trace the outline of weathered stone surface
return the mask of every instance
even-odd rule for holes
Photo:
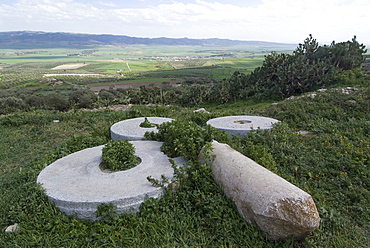
[[[158,117],[147,117],[147,120],[154,126],[150,128],[146,128],[140,127],[140,124],[145,121],[145,117],[137,117],[139,118],[134,118],[121,121],[116,123],[111,126],[110,131],[112,141],[121,140],[140,140],[144,139],[145,132],[158,132],[156,126],[165,122],[169,122],[174,120],[170,118]]]
[[[278,120],[271,118],[259,116],[249,116],[244,115],[240,116],[228,116],[220,117],[208,120],[207,124],[212,126],[217,129],[224,131],[230,136],[234,135],[239,136],[248,134],[251,130],[264,129],[269,129],[273,128],[273,124],[278,122]]]
[[[225,194],[233,199],[241,216],[249,222],[255,223],[262,231],[266,233],[268,238],[274,240],[283,239],[293,235],[296,238],[302,238],[319,227],[320,218],[314,202],[310,195],[277,175],[271,172],[247,157],[236,151],[227,145],[212,141],[210,154],[213,158],[210,162],[213,175],[215,180],[224,190]]]
[[[5,229],[5,233],[12,233],[19,232],[20,230],[20,226],[16,223],[13,225],[9,226]]]
[[[141,162],[135,167],[128,170],[109,173],[103,172],[100,168],[102,150],[103,146],[99,146],[82,150],[59,159],[42,170],[36,181],[43,186],[48,197],[60,211],[69,216],[75,216],[80,219],[84,219],[97,220],[95,213],[99,204],[112,204],[117,207],[116,213],[130,212],[139,210],[139,206],[143,203],[146,197],[157,198],[161,196],[163,189],[153,186],[147,179],[148,175],[160,181],[162,175],[169,179],[173,178],[173,169],[168,157],[160,150],[162,143],[155,141],[131,141],[136,150],[135,155],[140,158]],[[179,167],[187,162],[182,158],[173,158]]]

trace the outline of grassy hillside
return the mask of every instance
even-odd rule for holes
[[[370,247],[370,172],[369,168],[370,150],[370,84],[368,72],[358,68],[362,62],[363,46],[354,40],[318,49],[317,54],[305,53],[302,44],[294,54],[268,54],[264,47],[251,47],[155,46],[133,45],[121,47],[106,46],[76,47],[65,49],[0,50],[0,107],[0,216],[1,230],[17,222],[20,226],[20,232],[10,234],[0,233],[0,247],[263,247]],[[114,215],[112,206],[103,206],[99,212],[103,218],[98,222],[80,221],[63,215],[49,201],[36,180],[41,170],[57,159],[86,148],[104,144],[109,140],[109,128],[115,122],[141,116],[162,116],[176,119],[165,135],[153,135],[149,137],[165,142],[164,151],[169,155],[182,155],[189,159],[188,166],[176,171],[176,182],[168,187],[161,199],[147,199],[137,214]],[[312,195],[321,218],[320,228],[302,240],[268,241],[258,229],[244,221],[238,214],[232,201],[226,198],[213,179],[208,165],[200,163],[197,158],[201,148],[211,137],[229,145]],[[282,121],[271,130],[255,130],[245,137],[229,139],[225,134],[204,125],[208,119],[228,115],[259,115],[275,118]],[[276,102],[272,101],[281,88],[275,86],[298,86],[297,91],[290,91],[287,99]],[[101,108],[108,105],[133,103],[130,109],[115,111]],[[357,55],[340,56],[349,47],[354,47]],[[193,109],[205,107],[210,113],[194,113]],[[303,83],[314,83],[316,87],[299,88]],[[311,36],[305,40],[306,46],[316,41]],[[321,51],[327,51],[322,59],[316,56]],[[330,86],[325,90],[309,92],[325,86]],[[44,76],[57,79],[43,81]],[[248,73],[263,63],[263,67]],[[100,107],[99,111],[91,111],[93,107]],[[94,87],[94,92],[84,87]],[[161,133],[167,129],[159,126]]]
[[[106,111],[90,112],[77,110],[65,113],[50,111],[37,111],[25,113],[18,113],[0,118],[0,209],[0,221],[2,229],[15,223],[20,224],[21,232],[14,234],[0,234],[0,247],[80,247],[370,247],[370,172],[369,168],[370,152],[370,84],[357,88],[337,88],[271,104],[267,102],[243,102],[204,106],[211,114],[192,113],[192,109],[170,106],[135,106],[126,111]],[[141,116],[160,116],[191,121],[203,126],[208,119],[220,116],[238,114],[261,115],[279,119],[281,123],[270,131],[256,131],[244,138],[230,141],[230,145],[264,165],[268,166],[281,176],[312,195],[322,219],[320,228],[303,240],[267,241],[261,233],[239,217],[232,202],[226,198],[210,176],[209,168],[204,165],[191,166],[186,170],[187,176],[179,176],[182,185],[175,191],[168,191],[161,200],[147,200],[141,207],[141,212],[134,215],[111,216],[108,210],[104,221],[92,223],[65,217],[50,203],[36,182],[37,175],[46,166],[57,159],[75,151],[105,143],[108,139],[110,125],[123,119]]]

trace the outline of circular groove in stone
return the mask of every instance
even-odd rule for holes
[[[240,116],[228,116],[211,119],[207,121],[207,124],[212,126],[217,129],[225,131],[228,135],[244,135],[252,130],[261,129],[269,129],[273,128],[273,124],[279,122],[278,120],[271,118],[259,116],[249,116],[244,115]]]
[[[87,219],[96,220],[95,213],[98,205],[112,203],[117,207],[116,212],[120,213],[132,210],[137,211],[140,205],[145,199],[146,196],[155,198],[160,197],[163,191],[162,188],[154,187],[147,179],[148,175],[160,181],[162,175],[170,179],[173,177],[173,170],[168,157],[160,151],[161,142],[153,141],[131,141],[136,150],[135,155],[141,159],[141,163],[135,167],[128,170],[109,173],[105,173],[101,171],[99,166],[101,162],[101,151],[104,145],[82,150],[59,159],[43,169],[36,180],[45,190],[48,197],[64,214],[82,219]],[[174,158],[178,166],[185,164],[184,158]]]
[[[111,138],[113,141],[120,140],[140,140],[144,139],[144,136],[145,132],[158,132],[156,125],[163,124],[161,123],[168,122],[172,121],[174,120],[170,118],[158,117],[147,117],[148,121],[155,126],[151,128],[146,128],[140,127],[140,124],[145,121],[145,117],[139,117],[137,118],[127,119],[116,123],[111,126],[110,130]]]

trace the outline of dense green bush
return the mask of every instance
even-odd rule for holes
[[[45,103],[47,108],[50,109],[54,109],[60,111],[64,111],[68,110],[70,106],[70,102],[68,100],[67,96],[63,94],[55,92],[54,92],[45,96]]]
[[[15,97],[13,96],[9,96],[11,97],[1,98],[0,99],[0,114],[5,114],[13,112],[17,110],[22,109],[26,106],[25,105],[24,101],[20,98]]]
[[[171,122],[166,122],[157,126],[158,130],[158,133],[150,132],[145,133],[145,137],[152,140],[156,140],[164,142],[162,146],[162,150],[170,157],[175,157],[182,156],[189,160],[195,161],[204,145],[212,140],[216,140],[220,142],[227,143],[230,141],[229,137],[222,131],[216,129],[208,125],[203,127],[198,125],[191,121],[182,119],[184,120],[175,120]]]
[[[94,92],[88,89],[80,89],[73,91],[69,96],[69,103],[70,101],[71,105],[75,105],[78,108],[91,108],[94,103],[96,102],[97,98],[97,97]]]
[[[101,158],[102,162],[101,166],[103,170],[118,171],[127,170],[134,167],[138,164],[138,158],[134,155],[135,149],[133,145],[127,140],[124,141],[120,140],[115,141],[109,141],[102,149],[102,156]]]
[[[287,54],[283,53],[279,54],[274,52],[266,56],[262,66],[255,69],[251,74],[247,75],[237,72],[229,78],[215,86],[213,90],[214,99],[222,103],[231,101],[244,100],[252,96],[265,99],[280,99],[299,94],[337,83],[336,76],[344,71],[359,68],[364,60],[362,54],[367,52],[363,44],[359,44],[355,37],[350,41],[338,43],[333,42],[330,46],[319,46],[317,41],[311,35],[291,54]]]

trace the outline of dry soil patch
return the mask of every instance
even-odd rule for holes
[[[65,65],[60,65],[53,68],[50,70],[62,70],[73,69],[77,69],[85,66],[88,64],[63,64]]]
[[[44,77],[48,77],[63,76],[99,76],[102,74],[66,74],[62,73],[60,74],[44,74],[43,78]]]
[[[114,62],[112,63],[117,62],[122,62],[120,63],[128,62],[126,60],[118,59],[113,59],[111,60],[99,60],[96,62]]]

